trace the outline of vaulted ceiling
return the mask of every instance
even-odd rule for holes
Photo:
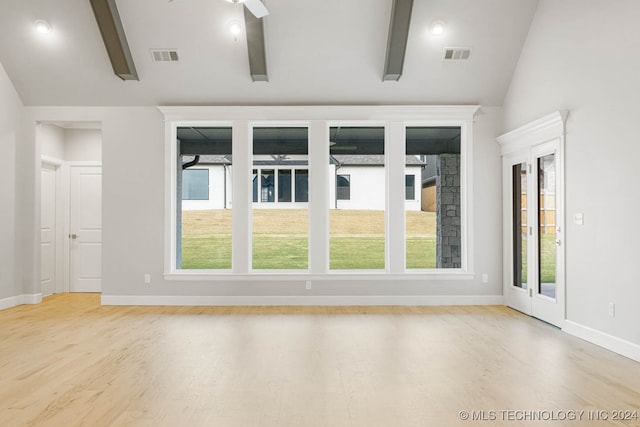
[[[403,74],[399,81],[382,81],[392,0],[264,0],[271,14],[263,18],[269,82],[253,82],[249,72],[246,40],[243,33],[234,38],[227,29],[232,20],[243,20],[242,7],[219,0],[115,0],[140,81],[123,81],[114,75],[89,0],[22,0],[3,3],[0,7],[0,60],[26,105],[139,105],[360,104],[464,104],[501,105],[537,6],[537,0],[414,0]],[[445,47],[470,47],[472,53],[467,61],[444,61]],[[179,62],[154,62],[150,49],[173,49],[178,51]],[[45,18],[53,28],[49,35],[35,33],[34,21]],[[446,32],[440,36],[429,34],[429,25],[437,19],[446,22]]]

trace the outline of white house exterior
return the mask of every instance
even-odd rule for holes
[[[385,172],[383,155],[334,155],[329,165],[331,209],[365,210],[385,210]],[[308,200],[308,166],[306,160],[289,155],[286,159],[271,160],[265,156],[256,156],[253,171],[253,208],[258,209],[287,209],[306,208]],[[201,156],[200,161],[195,165],[184,170],[182,180],[182,210],[206,210],[232,208],[232,182],[233,170],[230,159],[223,156]],[[406,189],[406,210],[421,210],[421,172],[424,166],[417,156],[407,156],[406,179],[409,184]]]
[[[226,159],[221,156],[201,156],[203,162],[191,167],[183,170],[182,181],[182,206],[183,210],[207,210],[231,208],[232,196],[232,168],[230,160]],[[206,173],[206,186],[203,190],[200,180],[195,180],[189,179],[192,174]]]
[[[330,166],[330,174],[334,185],[330,186],[331,191],[332,209],[348,209],[385,210],[385,172],[383,155],[333,155],[335,160]],[[407,210],[420,210],[421,204],[421,193],[420,188],[421,174],[424,164],[415,156],[406,156],[406,163],[405,176],[413,182],[412,191],[406,191],[406,196],[405,202]],[[348,199],[341,196],[339,182],[348,176],[350,186]]]

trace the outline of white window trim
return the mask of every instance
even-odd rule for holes
[[[473,225],[472,211],[469,207],[472,200],[473,118],[479,106],[380,106],[206,107],[158,107],[165,117],[165,280],[241,281],[252,280],[320,280],[325,279],[348,280],[474,280]],[[257,126],[309,126],[309,270],[268,271],[251,269],[251,259],[252,151],[252,129]],[[329,154],[329,127],[352,126],[385,126],[386,186],[386,268],[382,270],[329,270],[328,218],[329,206],[328,169],[325,164]],[[411,126],[459,126],[461,130],[461,161],[462,269],[405,269],[405,208],[404,191],[389,192],[389,188],[405,188],[405,144],[390,144],[391,139],[405,141],[405,128]],[[235,177],[233,184],[233,245],[231,270],[179,270],[175,269],[176,249],[176,163],[177,149],[176,144],[177,128],[182,126],[232,127],[232,137]],[[312,143],[323,139],[327,144]]]

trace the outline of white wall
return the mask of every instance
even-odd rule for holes
[[[6,74],[4,67],[0,63],[0,305],[3,305],[2,300],[22,294],[22,290],[17,285],[15,265],[16,259],[15,250],[16,210],[16,145],[20,142],[21,136],[22,103],[13,85]]]
[[[99,162],[102,158],[102,134],[100,129],[81,129],[67,128],[64,130],[65,150],[65,155],[64,159],[67,161],[94,161]]]
[[[38,126],[37,133],[37,137],[40,142],[40,152],[41,156],[45,156],[62,161],[100,161],[102,156],[102,138],[100,129],[85,129],[63,128],[51,123],[43,123]]]
[[[637,54],[640,48],[639,4],[637,0],[541,0],[505,101],[505,123],[502,131],[508,131],[557,110],[569,110],[566,126],[566,279],[568,320],[614,337],[640,344],[640,265],[638,257],[640,198],[638,194],[640,149],[637,123],[640,116],[640,58]],[[584,213],[584,226],[575,225],[572,220],[575,213]],[[610,301],[616,304],[615,318],[607,315]]]
[[[337,209],[370,210],[384,210],[386,199],[386,174],[384,166],[341,166],[336,173],[339,175],[350,175],[350,200],[337,200],[334,204],[334,199],[332,198],[331,209],[337,204]],[[419,211],[421,208],[421,197],[420,184],[421,180],[420,171],[420,166],[408,166],[405,171],[405,175],[414,175],[415,190],[414,199],[405,201],[405,206],[407,210]],[[333,165],[331,171],[332,182],[331,186],[332,190],[331,196],[335,198],[335,171]]]
[[[41,155],[61,161],[65,159],[65,133],[63,128],[52,124],[40,124],[37,129],[37,137],[40,141]]]
[[[502,230],[502,195],[495,185],[501,185],[502,179],[500,148],[496,140],[502,128],[503,108],[495,107],[483,107],[476,115],[476,119],[474,123],[472,172],[471,178],[474,190],[473,199],[469,208],[474,220],[474,227],[475,231],[473,251],[475,255],[474,266],[478,276],[484,273],[488,275],[488,284],[478,285],[482,288],[487,287],[497,294],[502,294],[502,246],[501,242]]]
[[[97,107],[26,107],[27,152],[35,157],[37,151],[32,147],[36,136],[30,125],[38,121],[96,121],[102,123],[103,162],[103,296],[133,295],[188,296],[256,296],[265,295],[288,296],[346,296],[353,295],[404,296],[406,301],[426,296],[473,296],[493,296],[502,294],[502,285],[499,273],[502,267],[500,210],[500,196],[495,192],[482,192],[487,188],[500,188],[501,182],[499,149],[495,140],[500,125],[501,109],[495,108],[483,109],[474,122],[473,161],[473,173],[470,180],[477,189],[471,206],[475,227],[473,254],[474,277],[470,279],[445,279],[416,277],[411,280],[394,281],[389,279],[369,280],[334,280],[330,278],[314,281],[313,289],[305,290],[304,279],[260,281],[248,279],[234,279],[210,281],[175,280],[166,282],[163,278],[164,266],[165,164],[164,140],[165,134],[163,116],[157,108]],[[30,179],[25,181],[24,191],[26,199],[34,199],[36,169],[34,162],[25,157],[24,164]],[[38,241],[34,232],[38,223],[32,218],[27,218],[22,232],[34,247]],[[26,250],[25,270],[31,270],[28,276],[36,281],[34,254]],[[481,284],[481,273],[489,273],[489,284]],[[151,274],[152,284],[144,284],[144,273]],[[145,158],[145,168],[140,168],[139,158]]]

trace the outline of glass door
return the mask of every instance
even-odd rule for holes
[[[563,284],[562,280],[563,252],[560,248],[562,243],[562,198],[560,180],[561,176],[560,169],[558,142],[553,141],[520,151],[503,159],[504,181],[506,231],[505,246],[505,299],[506,305],[555,325],[560,325],[563,315]]]
[[[530,215],[530,219],[535,225],[533,231],[534,243],[533,248],[535,252],[529,258],[528,264],[534,268],[533,278],[535,285],[532,294],[532,315],[554,325],[558,325],[562,322],[563,312],[561,304],[564,304],[562,279],[563,253],[561,249],[563,237],[562,220],[562,213],[559,152],[557,142],[550,142],[532,148],[532,174],[534,178],[532,188],[535,192],[535,214]]]
[[[529,153],[518,153],[503,159],[505,209],[505,239],[504,244],[508,255],[505,259],[505,280],[507,284],[505,288],[505,304],[525,313],[531,315],[531,300],[529,295],[530,273],[528,253],[531,254],[531,231],[529,218],[530,214],[530,204]]]
[[[528,193],[527,182],[527,163],[523,162],[512,165],[512,195],[513,217],[512,226],[513,248],[513,286],[517,287],[524,290],[528,289],[527,266],[527,244],[528,240],[527,236],[528,230],[527,219],[528,215],[527,208]]]

